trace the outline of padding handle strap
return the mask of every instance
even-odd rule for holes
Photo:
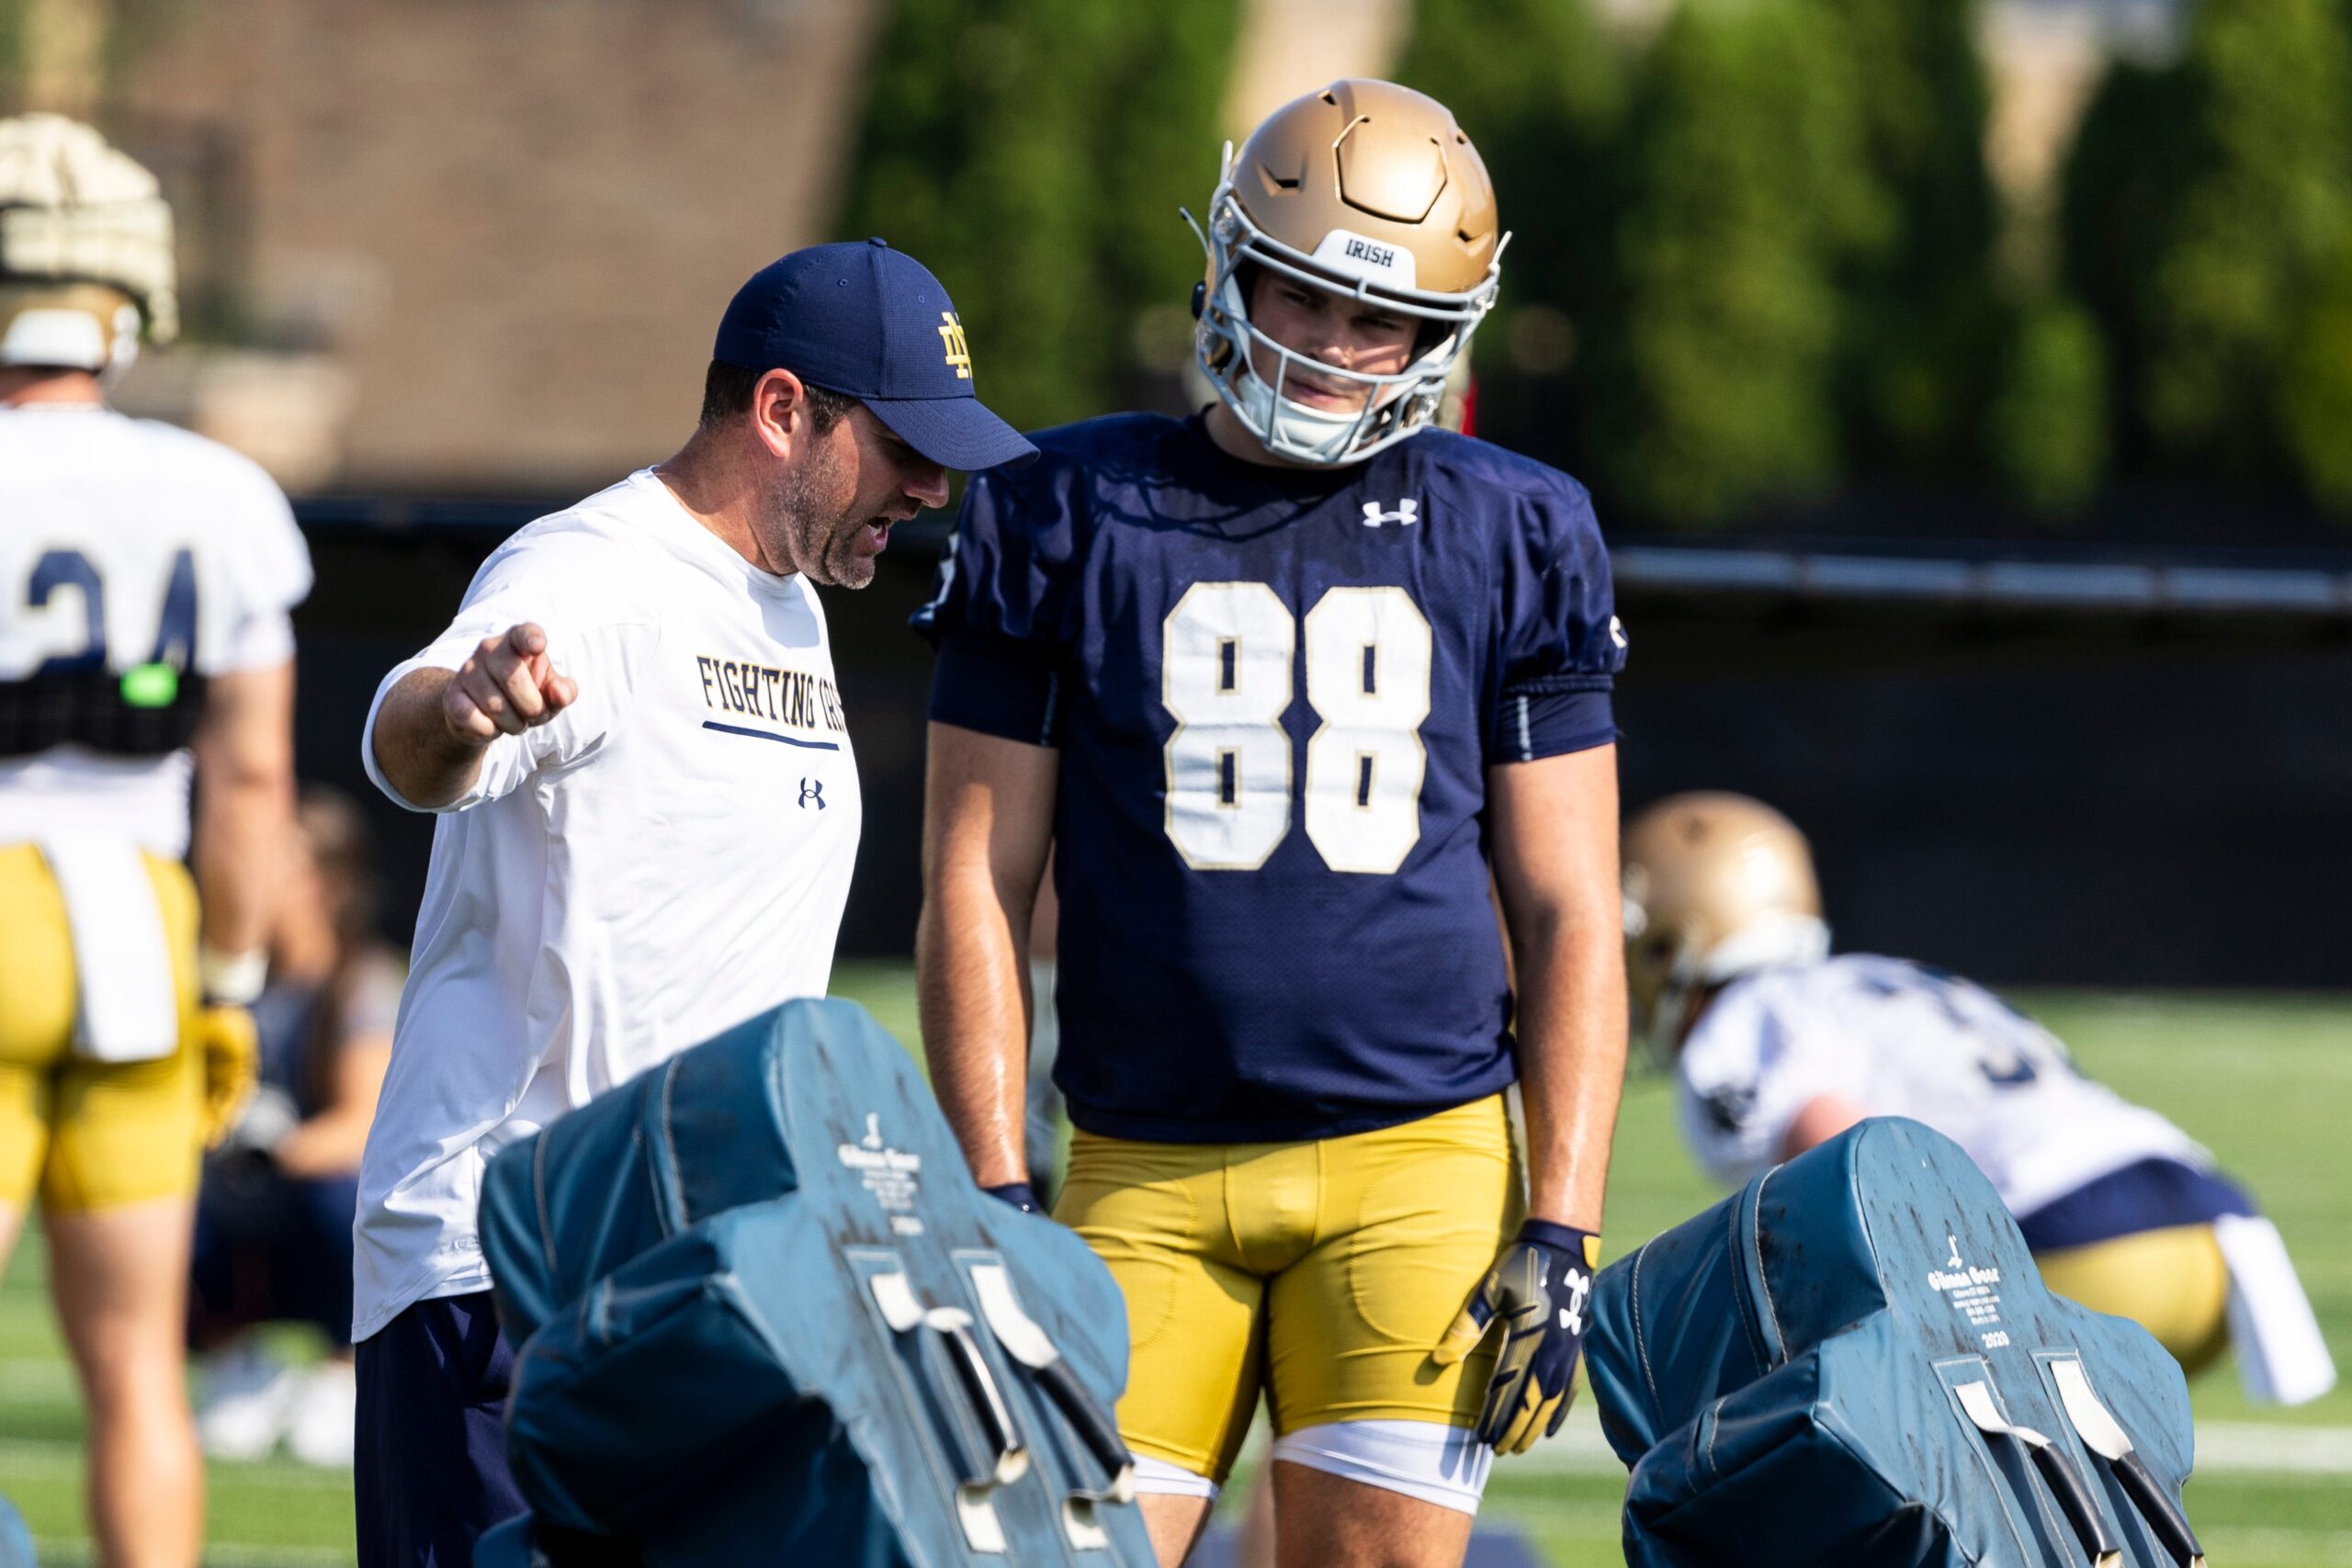
[[[2206,1568],[2203,1549],[2181,1510],[2136,1450],[2106,1461],[2120,1486],[2132,1500],[2168,1553],[2181,1568]]]
[[[926,1317],[926,1326],[940,1334],[950,1354],[950,1362],[991,1451],[991,1477],[997,1484],[1009,1483],[1025,1472],[1029,1460],[1009,1408],[973,1334],[968,1315],[954,1308],[933,1308]]]
[[[2007,1437],[2024,1446],[2075,1534],[2090,1557],[2095,1568],[2120,1568],[2122,1553],[2107,1534],[2104,1522],[2086,1485],[2064,1455],[2044,1435],[2030,1428],[2013,1425],[2000,1413],[1986,1382],[1973,1381],[1954,1385],[1953,1392],[1970,1421],[1984,1435]]]
[[[1133,1458],[1119,1436],[1113,1417],[1091,1397],[1064,1360],[1058,1360],[1033,1371],[1035,1381],[1091,1455],[1112,1479],[1111,1496],[1125,1502],[1132,1494]]]
[[[2046,1441],[2039,1445],[2028,1444],[2030,1453],[2075,1535],[2099,1568],[2120,1562],[2120,1552],[2106,1534],[2104,1522],[2082,1478],[2056,1446]]]

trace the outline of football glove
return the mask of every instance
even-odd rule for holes
[[[1539,1437],[1557,1432],[1573,1397],[1575,1373],[1589,1321],[1589,1302],[1600,1239],[1594,1234],[1531,1218],[1501,1252],[1432,1355],[1439,1366],[1452,1366],[1473,1352],[1498,1321],[1504,1326],[1502,1341],[1487,1387],[1476,1435],[1500,1453],[1524,1453]]]
[[[1043,1207],[1037,1200],[1031,1185],[1026,1182],[1015,1182],[983,1188],[985,1193],[1026,1213],[1043,1213]]]
[[[259,1055],[257,1032],[250,1013],[243,1007],[213,1002],[199,1009],[195,1030],[203,1069],[203,1095],[199,1125],[205,1147],[218,1146],[235,1124],[257,1081]]]

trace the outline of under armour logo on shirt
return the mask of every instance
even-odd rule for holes
[[[1402,525],[1413,525],[1418,520],[1418,501],[1413,498],[1407,498],[1400,501],[1394,512],[1384,512],[1377,502],[1368,502],[1363,503],[1363,522],[1367,527],[1376,527],[1391,523]]]
[[[822,781],[805,777],[800,781],[798,804],[804,810],[813,805],[818,809],[822,810],[828,807],[822,795]]]

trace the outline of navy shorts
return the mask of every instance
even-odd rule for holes
[[[2099,1178],[2018,1220],[2020,1231],[2030,1251],[2042,1252],[2077,1247],[2157,1229],[2208,1223],[2225,1215],[2253,1215],[2259,1213],[2249,1196],[2227,1178],[2176,1159],[2152,1156]]]
[[[347,1342],[353,1305],[353,1218],[356,1206],[356,1180],[347,1177],[317,1181],[287,1179],[262,1167],[225,1174],[226,1161],[208,1161],[198,1198],[191,1270],[191,1343],[209,1344],[247,1325],[287,1321],[314,1324],[337,1346]]]
[[[475,1540],[494,1525],[526,1509],[508,1468],[503,1416],[513,1369],[513,1351],[498,1327],[489,1292],[415,1303],[356,1348],[357,1398],[355,1492],[359,1568],[470,1568]]]

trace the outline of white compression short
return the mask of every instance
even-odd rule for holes
[[[1363,1420],[1320,1424],[1274,1440],[1270,1456],[1467,1514],[1476,1514],[1493,1461],[1493,1449],[1476,1440],[1468,1429],[1436,1423],[1404,1420]],[[1138,1493],[1197,1496],[1214,1502],[1220,1489],[1211,1479],[1159,1460],[1137,1456],[1135,1483]]]

